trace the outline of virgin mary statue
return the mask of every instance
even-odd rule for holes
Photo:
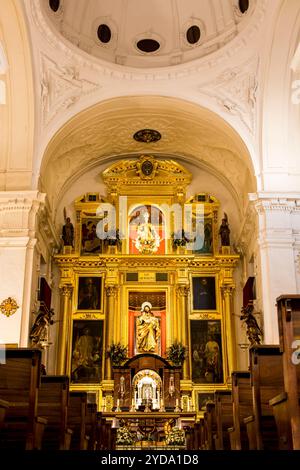
[[[143,302],[141,309],[141,315],[137,319],[136,329],[137,335],[137,346],[138,352],[155,352],[160,334],[160,330],[159,321],[153,314],[151,310],[152,306],[150,302]]]

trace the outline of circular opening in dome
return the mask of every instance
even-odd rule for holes
[[[248,10],[249,6],[249,0],[239,0],[239,8],[242,14],[243,14]]]
[[[200,28],[196,25],[191,25],[193,26],[189,27],[186,33],[186,37],[188,42],[191,44],[195,44],[199,41],[201,34]]]
[[[97,32],[98,39],[103,43],[108,43],[111,39],[111,31],[108,25],[104,24],[100,24],[102,25],[99,25]]]
[[[49,5],[52,10],[52,11],[57,12],[60,6],[60,0],[49,0]]]
[[[137,42],[137,47],[142,51],[148,53],[154,52],[158,50],[160,46],[160,43],[157,41],[153,39],[142,39]]]

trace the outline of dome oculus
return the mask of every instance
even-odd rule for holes
[[[201,32],[199,26],[195,25],[193,25],[189,27],[186,33],[186,38],[189,44],[195,44],[199,41],[201,36]]]
[[[106,44],[110,42],[111,38],[111,31],[108,25],[104,24],[100,24],[98,28],[97,33],[98,38],[100,41],[101,42]]]
[[[57,12],[60,6],[60,0],[49,0],[49,6],[53,12]]]
[[[137,42],[137,44],[136,44],[138,49],[143,52],[150,53],[157,51],[160,47],[160,43],[157,41],[153,39],[145,38],[147,39],[142,39]]]

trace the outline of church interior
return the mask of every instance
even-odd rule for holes
[[[300,450],[300,0],[23,0],[0,0],[0,450],[213,450]]]

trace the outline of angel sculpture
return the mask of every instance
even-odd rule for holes
[[[242,306],[240,319],[245,321],[247,328],[247,329],[246,333],[251,346],[259,344],[261,344],[261,338],[263,334],[254,316],[253,312],[254,308],[252,304],[248,304],[247,308]]]

